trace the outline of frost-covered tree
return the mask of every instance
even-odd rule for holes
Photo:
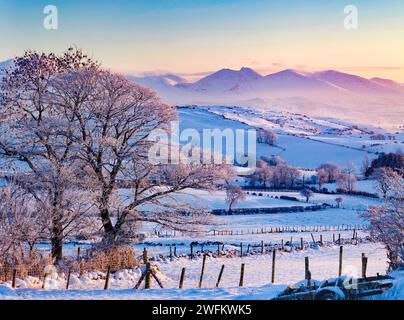
[[[384,244],[387,250],[387,254],[389,261],[389,269],[393,270],[404,267],[404,183],[404,179],[402,178],[402,174],[395,172],[388,176],[390,189],[387,194],[386,200],[384,205],[379,207],[372,207],[362,215],[370,221],[369,229],[370,234],[373,239]]]
[[[277,135],[273,131],[265,129],[261,129],[258,131],[257,138],[257,142],[260,143],[271,145],[274,145],[278,139]]]
[[[335,182],[338,177],[340,172],[340,168],[337,164],[331,163],[324,163],[326,164],[322,164],[318,169],[318,173],[319,172],[321,171],[323,180],[325,180],[325,183],[328,183]]]
[[[30,256],[31,256],[35,246],[39,241],[48,239],[49,229],[49,221],[46,214],[31,195],[21,188],[13,184],[9,184],[0,188],[0,224],[2,227],[2,241],[3,245],[6,243],[11,246],[10,248],[18,248],[24,253],[24,247],[28,247]]]
[[[362,160],[361,172],[363,176],[367,176],[366,175],[369,170],[371,166],[371,161],[372,161],[368,154],[365,154],[363,161]]]
[[[68,206],[74,203],[76,205],[77,196],[73,190],[77,185],[76,167],[78,164],[71,140],[60,132],[60,127],[69,132],[71,127],[70,122],[66,117],[63,109],[59,108],[55,101],[59,98],[55,89],[56,80],[60,75],[80,70],[98,69],[98,65],[78,50],[69,49],[60,57],[52,53],[48,54],[28,51],[22,56],[15,59],[12,68],[7,71],[1,83],[0,102],[0,154],[3,158],[2,169],[10,174],[20,187],[32,195],[40,207],[49,214],[50,224],[50,237],[52,249],[52,255],[58,262],[62,257],[62,246],[66,228],[73,225],[71,218],[80,216],[75,209]]]
[[[231,214],[233,206],[237,204],[239,202],[245,200],[245,193],[243,189],[238,185],[234,184],[228,184],[225,186],[226,192],[226,201],[229,205],[228,210],[229,215]]]
[[[272,179],[273,175],[273,167],[269,166],[266,162],[262,160],[258,160],[256,165],[256,169],[252,176],[252,181],[255,186],[256,181],[260,186],[267,187],[270,183]]]
[[[272,180],[272,184],[274,188],[279,188],[277,189],[286,188],[293,188],[297,179],[298,179],[300,175],[300,171],[297,169],[293,167],[286,164],[278,164],[273,171]]]
[[[337,202],[337,206],[339,209],[342,202],[343,202],[343,198],[341,197],[337,197],[335,200],[336,204]]]
[[[0,192],[0,263],[4,263],[7,262],[12,263],[19,258],[23,249],[24,243],[21,237],[21,233],[18,227],[23,223],[23,219],[20,218],[25,214],[25,211],[30,209],[29,205],[27,206],[26,198],[24,194],[19,192],[16,190],[9,187],[1,187]]]
[[[316,179],[319,191],[321,189],[322,185],[330,181],[329,177],[329,173],[324,169],[322,168],[317,170],[317,177]]]
[[[273,156],[269,157],[267,156],[263,156],[260,158],[271,166],[276,166],[282,164],[287,164],[285,160],[278,156]]]
[[[376,190],[383,194],[383,197],[386,198],[390,188],[391,177],[393,177],[396,175],[396,171],[388,167],[382,167],[378,168],[375,168],[373,171],[372,178],[374,179],[375,183]]]
[[[165,104],[150,90],[131,82],[121,75],[102,70],[91,69],[72,72],[58,78],[56,92],[59,97],[55,102],[64,113],[71,127],[63,132],[76,151],[76,158],[81,167],[81,183],[94,194],[93,204],[97,211],[103,228],[102,237],[106,245],[125,243],[136,237],[136,226],[142,222],[152,222],[168,228],[189,232],[195,231],[208,220],[208,213],[178,201],[177,194],[191,188],[213,190],[219,181],[223,181],[228,173],[227,166],[219,164],[206,164],[194,161],[177,163],[171,155],[167,163],[157,162],[149,157],[150,151],[157,143],[153,133],[162,132],[169,132],[171,121],[176,120],[176,111],[174,107]],[[173,143],[170,147],[160,140],[162,151],[166,145],[168,152],[177,146]]]
[[[302,190],[301,189],[300,195],[306,198],[306,202],[308,202],[310,198],[314,196],[314,195],[313,191],[307,188]]]
[[[366,172],[366,176],[368,176],[372,175],[374,170],[377,168],[384,167],[388,167],[398,172],[402,172],[404,169],[404,155],[399,149],[397,152],[393,153],[386,153],[388,154],[383,153],[379,154],[378,158],[372,160],[371,164],[367,171]]]
[[[343,170],[339,175],[337,179],[337,184],[338,188],[343,190],[347,192],[351,192],[355,190],[355,188],[357,180],[355,172],[356,169],[354,163],[350,162],[347,162],[346,166]]]

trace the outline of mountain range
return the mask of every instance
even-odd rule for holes
[[[404,85],[389,79],[376,78],[368,79],[355,75],[332,70],[310,73],[289,69],[263,76],[249,68],[244,67],[239,70],[222,69],[190,84],[176,75],[166,74],[160,76],[130,77],[134,81],[147,86],[157,91],[159,95],[176,104],[196,102],[202,100],[213,102],[233,101],[251,99],[264,99],[294,97],[322,97],[337,98],[342,96],[356,98],[363,96],[370,98],[374,97],[395,98],[404,98]]]
[[[404,84],[389,79],[375,78],[369,79],[356,75],[333,70],[328,70],[316,72],[306,72],[290,69],[266,75],[262,75],[247,67],[243,67],[239,70],[223,69],[208,75],[195,82],[188,82],[182,78],[171,74],[157,75],[141,77],[131,77],[135,82],[147,86],[156,91],[163,100],[169,103],[179,105],[236,105],[262,109],[271,108],[273,109],[317,116],[338,118],[359,123],[375,125],[395,130],[404,127]]]
[[[313,97],[313,95],[319,96],[334,97],[344,96],[357,97],[363,96],[370,97],[380,96],[385,97],[404,97],[404,84],[388,79],[376,78],[367,79],[363,77],[334,70],[329,70],[318,72],[302,72],[297,70],[289,69],[263,76],[251,68],[243,67],[239,70],[223,69],[208,75],[197,81],[190,83],[180,76],[170,73],[166,73],[158,75],[154,74],[142,76],[127,76],[130,80],[154,90],[163,98],[174,104],[181,104],[181,100],[216,100],[230,100],[249,99],[307,96]],[[12,64],[11,59],[0,63],[0,72]]]
[[[243,67],[239,70],[223,69],[206,76],[195,82],[190,82],[178,75],[170,73],[145,75],[141,76],[127,76],[131,81],[150,88],[155,91],[167,103],[178,105],[238,105],[256,108],[272,108],[312,115],[342,118],[352,120],[359,120],[382,126],[386,124],[396,127],[404,126],[404,84],[389,79],[377,78],[377,77],[369,79],[356,75],[333,70],[310,72],[288,69],[266,75],[262,75],[248,67]],[[10,65],[11,60],[0,63],[0,79],[1,77],[1,70]]]

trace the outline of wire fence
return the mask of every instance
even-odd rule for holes
[[[275,226],[258,228],[218,229],[214,229],[206,231],[201,234],[207,237],[216,236],[229,236],[252,235],[262,234],[281,233],[299,233],[308,232],[312,233],[319,232],[335,232],[342,231],[365,230],[367,229],[368,225],[364,224],[343,224],[339,225],[309,225],[295,226],[297,225],[289,226],[285,225],[281,226]],[[147,237],[165,238],[181,236],[182,234],[176,231],[159,230],[155,230],[152,232],[146,232],[143,234]]]
[[[271,244],[263,243],[265,242],[257,243],[240,244],[237,249],[237,244],[227,243],[215,243],[217,250],[215,251],[210,247],[213,243],[192,243],[188,254],[182,254],[178,255],[170,248],[169,254],[164,257],[172,259],[185,257],[191,259],[201,258],[202,266],[199,278],[198,288],[201,288],[203,284],[205,265],[208,257],[214,258],[234,256],[235,257],[244,257],[257,254],[263,255],[266,254],[271,256],[272,265],[271,270],[271,283],[276,283],[276,260],[277,252],[298,250],[302,251],[319,246],[339,245],[339,257],[338,276],[342,276],[343,252],[344,245],[356,245],[370,240],[366,238],[359,238],[357,233],[354,233],[352,238],[338,239],[331,241],[323,241],[323,239],[312,239],[312,242],[304,241],[301,237],[300,241]],[[36,277],[36,288],[46,289],[45,284],[48,277],[53,277],[56,272],[58,279],[65,281],[65,289],[69,291],[71,275],[75,273],[75,276],[80,278],[85,272],[72,266],[64,268],[57,268],[53,266],[46,266],[44,269],[39,266],[32,266],[28,269],[26,266],[12,265],[0,267],[0,282],[11,282],[11,287],[16,288],[18,279],[24,279],[29,276]],[[156,282],[160,288],[164,289],[164,283],[161,279],[157,268],[151,264],[157,258],[148,255],[148,249],[144,248],[143,252],[138,258],[136,267],[140,276],[133,281],[133,289],[140,289],[144,281],[144,289],[150,289],[152,280]],[[104,289],[109,289],[109,282],[111,277],[116,278],[114,268],[119,268],[119,263],[114,266],[114,261],[109,260],[104,267],[97,271],[97,277],[92,279],[98,282],[98,288],[101,284]],[[238,286],[244,287],[245,272],[244,263],[241,259],[240,277]],[[177,273],[180,275],[178,288],[183,288],[185,277],[185,267]],[[305,279],[310,281],[311,274],[309,270],[308,257],[305,257]],[[362,277],[366,277],[367,259],[362,253]],[[219,287],[223,275],[224,265],[222,265],[215,287]],[[196,250],[197,245],[201,246],[200,250]],[[82,257],[78,257],[78,261],[82,260]],[[223,247],[228,245],[228,250]]]

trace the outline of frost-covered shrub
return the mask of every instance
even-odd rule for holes
[[[404,267],[404,179],[402,178],[400,173],[395,173],[389,176],[389,180],[390,190],[387,196],[385,204],[379,207],[372,207],[362,215],[370,221],[369,230],[372,238],[376,241],[383,243],[386,248],[389,261],[389,269],[392,270],[398,269]]]
[[[110,265],[111,271],[115,271],[123,269],[130,269],[139,265],[139,263],[136,258],[135,253],[132,247],[128,246],[113,246],[111,247],[98,247],[88,252],[88,255],[79,261],[75,261],[72,265],[72,269],[78,271],[82,272],[87,271],[106,271]]]

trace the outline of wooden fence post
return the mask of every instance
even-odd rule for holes
[[[172,245],[170,245],[170,258],[171,262],[173,258],[172,249]]]
[[[71,269],[69,269],[68,272],[67,281],[66,286],[66,290],[70,289],[69,288],[70,282],[71,273]]]
[[[225,265],[222,265],[221,268],[221,270],[220,270],[216,284],[216,288],[218,288],[220,284],[220,283],[223,273]]]
[[[44,272],[43,279],[42,287],[40,288],[45,289],[45,285],[47,276],[49,274],[45,273]]]
[[[343,246],[340,246],[339,255],[339,267],[338,276],[341,277],[342,273],[343,256]]]
[[[12,288],[15,288],[16,286],[16,276],[17,270],[15,269],[13,269],[12,282]]]
[[[203,258],[203,259],[201,271],[199,283],[199,288],[203,287],[202,286],[204,272],[206,260],[206,256],[204,253]]]
[[[365,255],[366,254],[362,253],[362,278],[366,278],[367,265],[368,259]]]
[[[306,281],[308,279],[309,265],[309,257],[305,257],[305,277]]]
[[[311,237],[314,245],[316,244],[313,234],[314,233],[311,233]]]
[[[79,246],[77,249],[77,259],[79,262],[80,258],[80,253],[81,249]]]
[[[301,239],[301,250],[305,249],[304,248],[304,242],[302,237]]]
[[[275,267],[276,253],[276,249],[274,248],[272,252],[272,268],[271,283],[274,283],[275,281]]]
[[[261,254],[264,254],[264,242],[262,239],[261,244]]]
[[[190,259],[193,259],[193,245],[191,242],[190,247]]]
[[[151,266],[149,262],[146,263],[145,280],[145,289],[150,289],[151,281],[151,272],[150,270]]]
[[[108,289],[110,276],[111,267],[109,264],[107,272],[106,279],[104,287],[104,290],[107,290]]]
[[[143,264],[147,264],[148,259],[148,255],[146,247],[144,247],[143,254],[142,259],[143,257]]]
[[[244,281],[244,273],[245,265],[243,262],[241,265],[240,276],[239,287],[243,287]]]
[[[311,273],[309,269],[307,272],[307,287],[310,288],[311,286]]]
[[[185,275],[185,271],[186,269],[184,266],[181,271],[179,286],[179,289],[182,289],[183,288],[183,284]]]

